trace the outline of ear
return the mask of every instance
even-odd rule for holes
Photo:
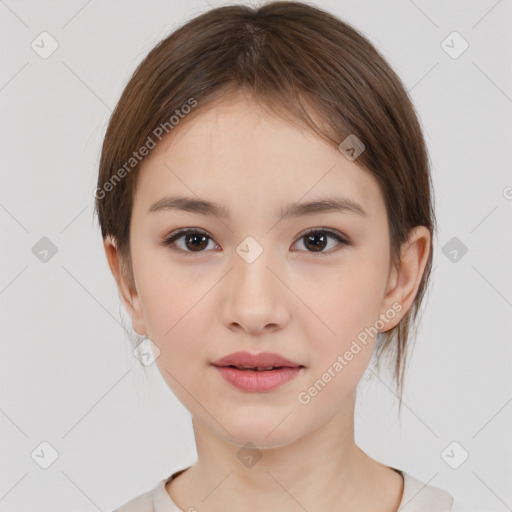
[[[118,251],[115,240],[111,236],[107,236],[104,240],[104,247],[110,269],[117,283],[119,296],[125,309],[131,318],[133,329],[140,335],[146,335],[147,332],[140,301],[137,292],[131,269],[128,269],[127,262],[123,261]]]
[[[409,310],[415,298],[427,263],[430,250],[431,234],[427,227],[423,226],[417,226],[410,231],[408,240],[402,245],[401,250],[400,264],[398,269],[394,267],[390,273],[385,296],[382,303],[380,313],[383,314],[392,307],[393,304],[399,303],[402,307],[397,315],[390,321],[386,323],[386,328],[381,330],[381,333],[391,329],[396,326]]]

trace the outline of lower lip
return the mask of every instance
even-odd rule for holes
[[[225,367],[215,366],[215,367],[226,381],[242,391],[257,392],[262,392],[271,390],[291,380],[298,374],[302,367],[282,367],[284,368],[265,371],[245,370],[240,370],[232,367],[224,366]]]

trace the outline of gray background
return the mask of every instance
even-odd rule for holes
[[[128,318],[121,308],[93,214],[93,200],[100,146],[109,116],[133,70],[154,44],[184,21],[223,2],[127,1],[7,1],[0,2],[1,69],[0,74],[2,185],[0,194],[1,252],[0,287],[1,314],[0,463],[0,510],[5,511],[107,511],[153,487],[159,480],[194,462],[196,456],[189,414],[168,389],[154,365],[146,373],[131,352],[121,324]],[[439,230],[434,257],[433,284],[408,374],[401,422],[396,419],[396,400],[387,375],[362,382],[356,412],[356,442],[372,457],[406,471],[422,481],[449,490],[467,512],[512,510],[512,409],[511,362],[512,254],[510,225],[512,209],[511,141],[512,89],[512,1],[329,1],[314,2],[356,26],[376,45],[403,79],[419,112],[432,159]],[[46,440],[59,454],[49,469],[42,469],[30,455]],[[441,42],[456,30],[470,45],[457,59],[449,56]],[[60,46],[45,60],[30,45],[46,30]],[[440,455],[452,441],[458,442],[452,460],[466,450],[470,457],[455,470]],[[441,250],[455,236],[469,251],[454,263]],[[32,251],[43,236],[57,247],[57,253],[43,262]]]

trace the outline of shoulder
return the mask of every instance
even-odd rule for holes
[[[140,495],[125,503],[118,508],[117,508],[112,512],[154,512],[155,508],[154,507],[153,491],[149,491]]]
[[[437,487],[425,484],[415,478],[406,472],[400,471],[404,479],[404,488],[402,500],[399,507],[399,512],[403,509],[409,512],[428,512],[432,511],[441,512],[454,512],[452,508],[454,499],[451,494],[444,490]]]
[[[152,489],[142,494],[141,494],[111,512],[182,512],[166,492],[166,484],[171,480],[185,471],[191,466],[176,471],[169,476],[159,481],[157,485]]]

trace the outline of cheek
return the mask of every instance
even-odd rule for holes
[[[135,248],[133,252],[133,258],[137,288],[141,303],[142,311],[150,339],[159,345],[171,345],[176,338],[182,338],[178,334],[185,326],[190,324],[190,317],[197,314],[197,307],[214,283],[212,277],[208,278],[208,271],[191,268],[184,269],[172,262],[168,253],[163,248],[151,249]],[[144,242],[151,245],[149,240]]]
[[[199,271],[193,269],[189,272],[163,261],[146,267],[146,271],[140,267],[140,286],[138,286],[145,321],[149,338],[161,350],[156,362],[162,376],[178,399],[189,407],[193,407],[190,396],[203,397],[207,391],[204,387],[204,372],[208,370],[208,359],[214,355],[207,351],[213,340],[211,324],[215,316],[212,299],[218,276],[203,269],[202,275],[190,275]],[[161,271],[155,272],[154,266],[160,267]]]
[[[184,354],[190,358],[194,355],[194,351],[197,347],[205,342],[205,323],[211,313],[204,310],[208,302],[205,296],[209,288],[199,284],[187,288],[179,281],[174,279],[169,281],[161,280],[152,284],[148,281],[140,292],[144,315],[150,339],[159,346],[162,353]]]
[[[370,359],[377,333],[375,327],[379,315],[382,293],[386,277],[385,263],[358,253],[353,259],[345,261],[340,265],[327,268],[319,268],[309,273],[307,282],[298,278],[294,285],[298,295],[306,298],[305,303],[295,313],[301,325],[301,330],[313,349],[312,356],[316,362],[326,368],[336,361],[337,356],[349,351],[356,353],[348,366],[350,370],[346,373],[364,371]],[[349,359],[352,354],[346,354]]]
[[[166,282],[162,280],[153,284],[153,288],[147,288],[147,293],[143,299],[145,306],[145,316],[149,339],[158,346],[161,355],[155,360],[160,373],[173,393],[189,410],[194,408],[194,401],[190,401],[192,396],[201,401],[205,394],[204,384],[202,380],[207,366],[207,355],[205,351],[208,341],[205,325],[211,313],[206,311],[207,300],[200,300],[207,292],[204,286],[198,284],[193,286],[194,290],[181,291],[182,283],[176,280],[166,281],[174,284],[166,286]]]
[[[323,309],[318,309],[321,313],[323,322],[328,325],[329,329],[311,314],[301,327],[302,335],[308,342],[311,357],[310,364],[309,378],[297,397],[298,403],[303,407],[312,407],[320,418],[327,411],[341,407],[349,395],[353,392],[370,363],[374,349],[377,332],[368,327],[374,324],[375,299],[372,286],[352,286],[351,282],[347,282],[330,285],[329,294],[330,301],[322,301]]]

